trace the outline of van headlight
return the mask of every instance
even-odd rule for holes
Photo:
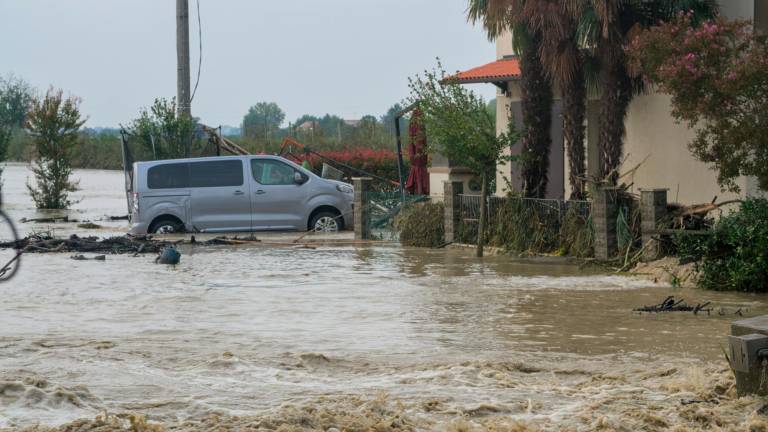
[[[337,184],[336,187],[336,189],[340,192],[348,194],[352,194],[354,191],[354,189],[350,186]]]

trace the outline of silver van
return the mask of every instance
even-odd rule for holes
[[[129,188],[131,234],[186,232],[225,232],[279,230],[312,230],[328,232],[340,230],[352,222],[353,187],[349,184],[322,178],[294,163],[278,156],[234,156],[171,160],[134,163]]]

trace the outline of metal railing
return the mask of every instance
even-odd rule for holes
[[[556,223],[558,227],[562,225],[568,212],[575,212],[583,218],[588,219],[591,213],[591,205],[590,201],[572,200],[543,199],[516,197],[505,197],[489,196],[487,205],[489,225],[494,224],[500,215],[500,211],[506,204],[516,204],[546,220]],[[459,195],[461,210],[461,217],[464,222],[475,223],[479,221],[481,199],[479,195]]]
[[[368,231],[375,238],[380,240],[397,241],[399,238],[399,233],[395,224],[395,220],[402,211],[417,203],[429,201],[430,197],[423,195],[408,195],[402,196],[399,191],[371,191],[366,194],[366,201],[364,205],[367,206],[369,215],[367,223],[369,224]]]
[[[591,253],[592,245],[591,202],[587,201],[576,201],[549,199],[539,199],[516,197],[489,197],[487,205],[488,218],[484,233],[487,244],[502,247],[511,252],[524,253],[546,253],[567,251],[579,256],[585,256]],[[461,242],[472,244],[477,242],[479,226],[480,205],[481,199],[476,195],[459,195],[458,200],[460,208],[460,223],[457,236]]]

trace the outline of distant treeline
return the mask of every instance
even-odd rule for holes
[[[284,138],[290,135],[312,150],[320,152],[352,150],[354,155],[358,149],[386,150],[395,150],[394,114],[402,108],[398,105],[393,105],[385,115],[379,118],[372,116],[366,116],[361,119],[351,120],[328,114],[320,117],[305,115],[283,127],[273,119],[265,125],[258,118],[260,111],[252,108],[245,117],[240,128],[222,127],[222,132],[228,138],[254,154],[263,153],[272,154],[277,153]],[[96,169],[122,169],[122,157],[120,128],[105,128],[91,129],[85,128],[80,133],[80,140],[73,153],[72,160],[73,167]],[[13,127],[7,143],[6,160],[28,162],[34,159],[34,148],[32,139],[22,127]],[[211,150],[201,151],[206,148],[207,137],[199,133],[195,140],[195,147],[201,150],[193,152],[194,156],[210,154]],[[142,160],[154,158],[145,148],[137,149],[135,157]],[[401,122],[403,136],[408,137],[408,121],[404,118]],[[241,134],[226,135],[233,132]],[[280,122],[284,121],[278,116]]]
[[[72,166],[76,168],[103,169],[122,169],[122,154],[119,131],[111,129],[106,129],[98,131],[87,129],[80,133],[80,142],[74,149],[72,157]],[[29,162],[35,159],[31,137],[23,130],[19,129],[13,133],[8,149],[7,160],[21,162]]]
[[[320,151],[331,150],[341,150],[353,148],[382,149],[392,149],[395,143],[395,128],[394,119],[396,114],[404,108],[398,103],[389,108],[385,114],[379,117],[367,115],[359,119],[345,119],[337,115],[327,114],[323,116],[316,116],[307,114],[285,124],[285,114],[277,104],[269,102],[261,102],[251,107],[244,117],[240,129],[242,134],[234,139],[240,145],[256,153],[272,153],[277,152],[284,137],[291,136],[312,149]],[[401,120],[402,134],[407,137],[408,121],[406,117]]]
[[[313,151],[324,153],[331,152],[348,155],[371,155],[360,150],[395,151],[395,115],[404,108],[399,104],[392,105],[382,116],[366,115],[359,119],[345,119],[337,115],[327,114],[320,116],[306,114],[286,124],[284,111],[274,102],[261,102],[252,106],[243,117],[240,127],[222,126],[222,134],[252,153],[277,154],[284,138],[291,136]],[[139,109],[137,118],[122,123],[131,135],[130,144],[135,161],[181,157],[185,155],[202,156],[214,154],[206,135],[195,131],[195,120],[185,120],[176,116],[175,100],[159,98],[150,107]],[[0,77],[0,160],[29,162],[35,159],[33,140],[24,126],[27,110],[36,93],[34,89],[21,79],[10,76],[6,78]],[[79,133],[79,141],[71,153],[71,163],[74,168],[117,169],[123,167],[120,128],[84,128]],[[403,144],[407,144],[409,123],[407,116],[400,121]],[[194,135],[191,147],[184,152],[180,137]],[[491,100],[490,108],[495,110],[495,102]],[[366,157],[360,164],[371,163]]]

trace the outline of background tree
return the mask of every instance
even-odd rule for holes
[[[70,179],[72,171],[70,160],[72,151],[78,142],[78,133],[85,121],[81,116],[79,110],[80,100],[74,97],[63,98],[63,91],[50,88],[42,100],[34,99],[28,112],[25,127],[33,138],[35,147],[35,160],[32,168],[35,178],[35,185],[27,184],[28,189],[37,207],[41,209],[66,209],[72,204],[67,195],[76,188]]]
[[[243,132],[244,136],[262,142],[264,151],[268,148],[271,142],[275,141],[278,132],[285,118],[285,114],[282,110],[276,103],[268,102],[260,102],[250,108],[243,119]]]
[[[643,73],[646,79],[660,86],[660,90],[672,96],[672,115],[678,122],[685,123],[695,131],[695,137],[689,146],[696,158],[717,168],[719,185],[734,191],[740,191],[735,179],[743,175],[756,177],[762,190],[768,190],[768,91],[768,36],[754,32],[747,22],[730,22],[720,18],[695,25],[692,13],[678,16],[675,21],[657,26],[643,32],[630,45],[629,52],[633,69]]]
[[[13,137],[22,130],[29,106],[33,97],[33,91],[29,85],[22,80],[11,76],[4,78],[0,77],[0,164],[7,160],[9,146]],[[2,166],[0,166],[0,189],[2,186]]]
[[[138,160],[153,160],[182,158],[187,156],[189,151],[186,144],[195,136],[196,121],[188,116],[178,116],[175,97],[169,100],[163,98],[157,98],[150,109],[142,109],[138,118],[132,121],[127,128],[133,139],[138,141],[138,151],[136,156]],[[194,139],[192,153],[200,154],[203,144],[199,140]]]
[[[422,118],[428,138],[429,151],[439,153],[471,169],[481,177],[480,213],[478,232],[477,257],[481,257],[483,253],[487,215],[488,186],[491,178],[495,173],[497,164],[506,162],[512,158],[502,156],[505,150],[510,148],[521,137],[515,130],[513,122],[509,122],[510,128],[507,133],[497,135],[495,121],[484,100],[468,89],[458,84],[444,81],[448,77],[439,62],[437,69],[410,80],[411,93],[409,103],[416,103],[423,114]]]
[[[522,156],[522,176],[524,184],[524,192],[526,196],[542,198],[546,193],[548,178],[549,156],[551,145],[551,122],[553,98],[552,87],[541,60],[543,36],[541,31],[529,18],[538,17],[550,2],[546,0],[469,0],[468,15],[471,22],[481,21],[486,29],[490,39],[494,40],[507,31],[512,31],[513,46],[518,53],[521,73],[520,81],[522,118],[524,130]]]
[[[395,137],[395,122],[394,124],[395,115],[403,110],[404,108],[400,103],[396,103],[387,110],[387,111],[380,119],[381,122],[391,136]],[[408,118],[401,118],[401,131],[405,131],[409,130],[409,125]]]

